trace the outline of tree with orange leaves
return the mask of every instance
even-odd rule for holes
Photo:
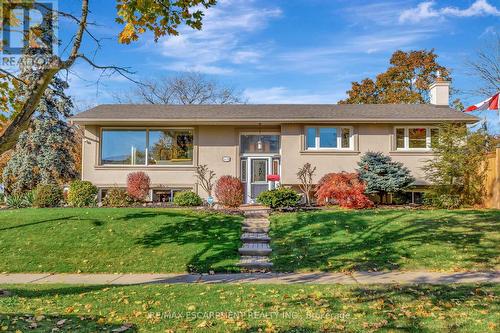
[[[391,66],[384,72],[377,75],[375,81],[368,77],[359,82],[352,82],[352,87],[347,92],[348,97],[344,100],[338,102],[341,104],[394,104],[398,103],[419,104],[428,102],[429,98],[428,93],[428,87],[436,78],[438,72],[441,77],[446,80],[451,80],[449,70],[443,66],[439,65],[437,61],[437,56],[433,50],[417,50],[405,52],[398,49],[391,57],[390,62]]]

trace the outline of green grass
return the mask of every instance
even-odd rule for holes
[[[455,211],[435,210],[381,210],[350,211],[342,210],[279,214],[272,216],[271,232],[274,269],[281,271],[319,271],[378,270],[433,270],[440,271],[485,270],[498,269],[500,254],[500,210],[459,210]]]
[[[127,323],[133,326],[126,332],[258,332],[330,332],[335,331],[358,332],[376,331],[405,332],[491,332],[498,331],[500,312],[498,297],[500,290],[499,285],[406,286],[277,285],[196,285],[185,285],[179,284],[111,287],[99,286],[82,287],[59,285],[17,285],[3,286],[14,293],[14,297],[0,298],[0,328],[13,333],[17,328],[23,332],[50,332],[59,320],[66,319],[58,328],[64,332],[84,332],[107,331]],[[34,329],[27,329],[34,322],[38,326]]]
[[[28,209],[0,211],[0,272],[183,272],[234,271],[239,270],[235,265],[239,257],[237,250],[240,244],[241,222],[240,217],[173,209],[101,208],[85,209],[62,208],[58,209]]]

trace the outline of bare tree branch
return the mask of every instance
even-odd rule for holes
[[[240,92],[236,91],[233,87],[225,86],[199,73],[193,72],[188,73],[184,73],[171,77],[144,81],[142,85],[136,88],[131,98],[129,93],[126,97],[115,96],[115,100],[120,104],[124,101],[140,103],[157,104],[240,104],[245,102],[241,96]]]
[[[496,38],[491,42],[486,45],[476,53],[475,59],[469,60],[465,63],[469,69],[469,75],[477,77],[479,80],[479,86],[472,93],[483,95],[488,97],[500,91],[500,35],[496,33]]]
[[[83,38],[84,32],[86,31],[86,27],[89,8],[88,10],[88,0],[82,0],[82,4],[81,17],[78,29],[76,34],[75,41],[68,59],[62,63],[61,69],[66,69],[72,66],[78,56],[81,45]]]
[[[83,54],[78,54],[76,58],[80,58],[84,60],[93,67],[97,69],[103,70],[103,74],[105,70],[111,70],[111,73],[108,75],[114,75],[112,74],[117,73],[131,81],[137,84],[142,85],[143,83],[139,81],[135,80],[128,75],[134,74],[136,73],[129,69],[124,67],[105,65],[98,65],[93,62],[93,61]]]

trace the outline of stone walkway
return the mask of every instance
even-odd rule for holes
[[[244,213],[245,219],[242,226],[243,232],[241,238],[243,245],[239,250],[240,256],[240,261],[238,264],[244,271],[253,272],[268,272],[272,267],[272,262],[268,259],[272,251],[270,244],[271,239],[268,234],[270,226],[269,218],[269,210],[264,207],[255,207],[249,206],[244,209]]]
[[[451,273],[416,271],[392,271],[390,272],[354,272],[350,274],[344,273],[250,273],[205,275],[195,274],[42,274],[0,274],[0,284],[68,284],[83,285],[87,284],[94,285],[128,285],[162,283],[168,284],[181,283],[242,283],[265,284],[394,284],[424,284],[481,283],[500,283],[500,271],[492,272],[463,272]]]

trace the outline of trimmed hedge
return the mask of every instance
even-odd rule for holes
[[[41,208],[50,207],[56,207],[60,206],[60,205],[63,200],[63,194],[62,190],[59,185],[53,184],[39,184],[35,190],[33,206]]]
[[[96,198],[98,190],[96,186],[94,186],[90,181],[84,181],[78,180],[71,183],[69,190],[68,197],[68,205],[75,207],[87,207],[96,205]]]
[[[203,202],[200,196],[197,194],[191,191],[183,191],[175,194],[174,199],[174,204],[180,206],[200,206]]]
[[[294,207],[298,206],[300,199],[300,195],[294,190],[290,188],[280,187],[279,188],[263,192],[257,197],[257,201],[262,204],[274,209],[277,208],[281,208]]]

